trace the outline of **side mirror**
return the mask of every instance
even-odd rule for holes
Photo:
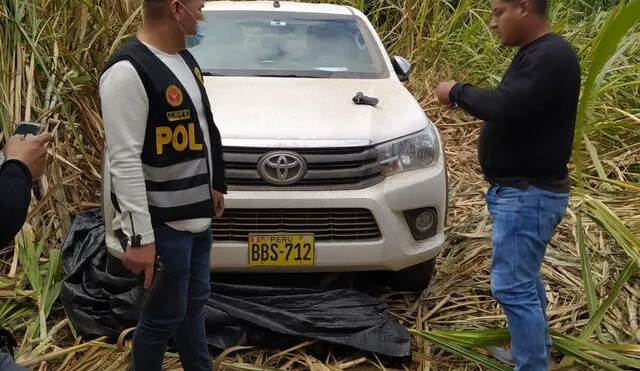
[[[409,80],[409,75],[412,67],[411,63],[404,58],[400,56],[391,56],[391,62],[395,72],[399,78],[403,82]]]

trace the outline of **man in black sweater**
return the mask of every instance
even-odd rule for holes
[[[45,167],[46,153],[46,146],[53,136],[49,133],[45,132],[36,136],[30,135],[15,135],[9,139],[4,149],[5,162],[0,163],[0,248],[5,247],[19,231],[25,221],[31,198],[32,182],[43,174]]]
[[[31,199],[32,182],[41,176],[45,169],[46,151],[46,145],[53,138],[51,134],[46,132],[36,136],[30,135],[26,136],[18,135],[11,137],[4,148],[4,156],[6,160],[0,164],[0,248],[4,247],[11,241],[21,228],[26,218],[28,209]],[[0,370],[13,371],[22,371],[27,370],[15,364],[9,355],[0,352]],[[8,333],[8,331],[0,330],[0,334]]]
[[[492,218],[493,257],[490,271],[492,294],[505,310],[511,334],[511,349],[493,348],[492,353],[498,357],[516,365],[516,370],[546,370],[548,366],[548,348],[551,344],[547,329],[545,286],[539,271],[547,245],[566,210],[570,185],[567,167],[571,154],[580,84],[580,68],[577,56],[570,45],[560,36],[551,32],[546,16],[547,0],[493,0],[491,28],[496,31],[503,46],[520,47],[497,89],[482,89],[467,83],[448,81],[439,84],[436,93],[440,102],[451,107],[460,107],[470,114],[485,121],[480,134],[478,151],[480,164],[490,187],[487,193],[487,205]]]

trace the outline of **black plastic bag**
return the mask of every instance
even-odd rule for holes
[[[411,339],[407,329],[390,316],[386,304],[375,298],[351,289],[325,289],[265,286],[212,282],[212,293],[205,306],[206,326],[209,345],[220,351],[236,345],[251,345],[270,348],[292,345],[301,340],[319,340],[326,343],[350,347],[392,358],[410,359]],[[137,319],[137,303],[142,291],[139,281],[134,275],[111,274],[106,263],[119,260],[108,258],[100,209],[92,209],[77,215],[62,248],[63,262],[65,277],[61,293],[61,299],[70,320],[80,335],[86,338],[105,336],[116,338],[123,330],[135,326]]]

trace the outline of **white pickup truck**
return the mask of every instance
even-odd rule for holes
[[[382,270],[390,271],[393,288],[418,291],[427,287],[433,273],[435,258],[444,244],[444,223],[447,206],[447,175],[442,143],[437,129],[416,100],[402,84],[408,77],[411,65],[402,57],[388,55],[376,31],[363,13],[349,6],[270,1],[214,1],[205,3],[206,36],[201,44],[191,50],[201,66],[215,121],[221,132],[229,191],[224,215],[212,222],[214,239],[210,263],[213,271],[240,272],[328,272]],[[103,201],[108,251],[116,258],[124,254],[112,228],[113,208],[107,196]],[[109,195],[109,183],[103,183],[103,195]],[[103,174],[108,174],[108,161],[104,161]]]

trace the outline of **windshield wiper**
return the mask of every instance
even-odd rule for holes
[[[226,75],[218,73],[208,72],[203,72],[202,74],[205,76],[226,76]]]
[[[259,77],[275,77],[294,78],[321,78],[318,76],[307,75],[293,74],[255,74],[252,76]]]

